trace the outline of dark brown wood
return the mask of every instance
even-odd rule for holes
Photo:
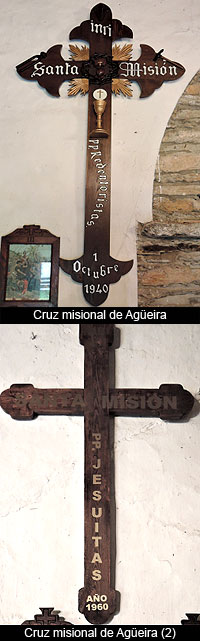
[[[128,273],[133,265],[133,260],[121,261],[110,256],[110,203],[111,181],[111,102],[112,80],[117,78],[129,82],[137,82],[141,89],[140,99],[149,96],[166,81],[172,81],[181,77],[185,70],[183,66],[167,59],[148,45],[141,44],[141,55],[137,61],[125,60],[114,61],[112,57],[112,43],[122,38],[133,38],[133,31],[127,26],[122,24],[119,20],[113,19],[111,9],[101,2],[92,8],[89,20],[84,21],[70,32],[70,40],[79,39],[89,42],[89,60],[73,60],[65,61],[61,54],[61,45],[55,45],[47,51],[31,58],[17,66],[17,72],[24,78],[37,82],[52,95],[59,97],[59,89],[63,82],[83,78],[89,81],[88,115],[87,158],[85,204],[85,234],[83,255],[73,260],[60,258],[60,268],[71,276],[74,281],[82,284],[83,294],[87,302],[91,305],[98,306],[104,303],[108,296],[110,284],[118,282],[122,276]],[[96,119],[93,93],[96,88],[102,89],[107,92],[105,112],[103,114],[103,128],[107,135],[93,135],[96,128]]]
[[[90,21],[85,22],[79,27],[74,29],[70,34],[70,39],[81,37],[89,42],[90,64],[88,110],[87,155],[85,205],[85,227],[84,254],[77,259],[73,260],[60,259],[60,267],[77,282],[82,282],[83,294],[88,303],[94,306],[98,306],[104,303],[108,296],[110,284],[118,282],[123,275],[129,272],[133,265],[133,260],[121,261],[110,256],[110,205],[111,183],[111,104],[112,78],[118,68],[118,63],[112,69],[112,40],[124,37],[132,37],[132,32],[129,28],[117,21],[112,21],[112,13],[109,7],[100,3],[93,8],[90,15]],[[94,101],[93,93],[96,89],[102,87],[107,93],[105,113],[103,115],[103,128],[108,132],[108,137],[90,136],[96,127],[96,118],[93,105]],[[102,25],[102,32],[97,32],[90,30],[97,25]],[[101,64],[100,71],[101,75],[98,75],[98,63]],[[111,30],[114,23],[114,31]]]
[[[181,624],[184,625],[200,625],[200,615],[199,613],[195,613],[195,614],[190,613],[185,615],[189,618],[181,621]]]
[[[132,30],[127,26],[122,24],[119,20],[112,19],[111,11],[109,7],[103,3],[99,3],[93,7],[90,15],[90,19],[95,23],[109,25],[109,23],[112,27],[112,41],[119,39],[124,38],[132,38],[133,34]],[[79,26],[74,28],[70,33],[70,39],[78,39],[85,40],[89,43],[91,32],[91,20],[83,21]],[[101,52],[104,53],[104,33],[103,35],[102,42],[101,46],[102,46]]]
[[[169,421],[175,421],[183,419],[191,411],[194,400],[191,394],[180,385],[170,384],[165,384],[156,389],[109,389],[109,396],[102,394],[101,398],[102,406],[102,410],[108,411],[110,416],[157,417]],[[13,418],[19,420],[30,420],[39,415],[68,415],[84,416],[86,407],[85,393],[83,389],[39,389],[30,384],[14,384],[7,390],[3,391],[0,397],[0,404],[4,411],[9,414]]]
[[[47,51],[35,56],[17,65],[16,69],[18,74],[25,80],[35,81],[51,95],[55,97],[60,97],[59,90],[64,81],[68,80],[69,81],[73,80],[78,76],[71,70],[74,65],[72,60],[65,61],[61,54],[62,47],[61,43],[53,46]],[[75,64],[81,74],[82,62],[77,61]]]
[[[163,49],[158,53],[150,46],[146,44],[141,44],[141,56],[136,60],[119,60],[111,72],[110,82],[113,77],[125,78],[138,83],[141,89],[140,98],[148,97],[165,82],[179,79],[185,73],[185,68],[179,63],[170,60],[162,55]],[[66,60],[61,56],[62,45],[58,44],[51,47],[48,51],[37,54],[17,65],[16,69],[18,74],[26,80],[35,81],[51,95],[59,97],[59,90],[63,82],[83,77],[89,77],[91,82],[92,78],[85,73],[86,67],[84,60]],[[111,43],[122,38],[133,38],[133,32],[127,25],[123,25],[120,21],[112,18],[111,8],[100,2],[91,10],[90,19],[83,22],[72,30],[69,35],[70,40],[76,39],[85,41],[90,44],[90,60],[97,54],[112,56]],[[105,85],[106,79],[102,76],[99,80],[100,85]]]
[[[141,88],[140,99],[145,98],[153,94],[155,90],[159,89],[164,82],[173,81],[179,79],[185,72],[185,68],[179,63],[170,60],[160,54],[156,54],[156,51],[151,46],[144,44],[140,44],[141,50],[141,55],[136,61],[119,61],[119,77],[127,80],[130,82],[137,82]]]
[[[79,592],[79,609],[90,623],[104,623],[110,619],[116,611],[119,599],[118,594],[111,583],[111,544],[110,499],[111,477],[111,453],[109,423],[109,411],[108,406],[104,408],[102,398],[109,400],[109,349],[113,342],[114,334],[112,325],[80,325],[80,341],[84,348],[85,355],[84,362],[84,377],[85,385],[84,394],[85,408],[84,413],[85,447],[85,482],[84,486],[85,524],[85,541],[84,586]]]
[[[84,414],[84,390],[78,389],[69,390],[65,389],[38,389],[30,384],[14,384],[7,390],[3,391],[0,397],[0,404],[4,411],[9,414],[13,418],[19,420],[30,420],[39,415],[75,415],[80,416]]]
[[[39,225],[24,225],[23,228],[19,228],[7,235],[2,237],[0,260],[0,307],[34,307],[40,305],[40,307],[48,307],[57,306],[58,298],[58,284],[59,258],[60,238],[52,234],[47,229],[41,229]],[[8,272],[9,248],[14,244],[33,245],[51,245],[51,272],[50,295],[49,300],[33,300],[18,300],[14,299],[10,300],[6,300],[6,291]]]
[[[179,384],[165,384],[156,389],[115,389],[110,386],[109,352],[113,345],[114,333],[114,326],[109,324],[80,324],[80,341],[84,348],[84,389],[38,389],[30,384],[14,384],[7,390],[3,391],[0,397],[0,405],[13,419],[30,420],[39,414],[56,415],[84,415],[85,445],[85,482],[84,486],[85,524],[84,585],[79,592],[79,609],[90,623],[101,624],[109,620],[117,610],[119,605],[119,593],[115,590],[111,559],[111,548],[113,544],[111,540],[111,487],[113,487],[113,470],[111,462],[111,429],[110,420],[115,416],[158,416],[164,420],[181,420],[191,411],[194,401],[193,396]]]

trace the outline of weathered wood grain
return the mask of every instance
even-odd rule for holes
[[[112,418],[116,416],[144,416],[159,417],[164,420],[176,421],[184,418],[192,409],[194,400],[192,395],[179,384],[163,384],[157,389],[116,389],[111,386],[110,349],[114,344],[114,326],[109,324],[80,324],[80,341],[84,348],[84,389],[37,389],[31,384],[14,384],[7,390],[3,391],[0,397],[0,406],[13,418],[20,420],[30,420],[39,414],[56,415],[84,415],[85,449],[84,480],[85,529],[84,586],[79,591],[79,609],[90,623],[102,624],[109,620],[118,609],[119,601],[119,594],[115,589],[114,568],[115,564],[114,501],[113,431]],[[45,618],[51,616],[52,608],[46,608],[44,614]],[[114,372],[112,383],[114,385]]]

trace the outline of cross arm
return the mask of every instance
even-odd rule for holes
[[[110,406],[110,413],[116,416],[149,417],[158,417],[163,420],[168,421],[179,421],[189,414],[194,404],[194,398],[191,393],[184,389],[182,385],[174,384],[163,384],[157,389],[116,389],[111,391],[109,400]]]
[[[125,389],[111,389],[108,396],[103,394],[101,399],[103,411],[108,412],[111,416],[154,417],[158,417],[164,420],[173,421],[177,421],[183,419],[191,410],[193,406],[194,400],[193,396],[180,385],[170,384],[163,384],[157,389]],[[15,419],[22,420],[30,420],[34,418],[38,415],[73,415],[80,416],[84,415],[85,408],[84,395],[84,389],[39,389],[30,384],[13,384],[10,388],[2,392],[0,399],[0,404],[3,410]]]
[[[118,78],[129,83],[132,82],[136,82],[139,84],[141,91],[140,98],[144,98],[152,95],[155,90],[161,87],[164,82],[173,81],[178,79],[185,73],[185,69],[181,64],[166,58],[166,57],[155,51],[151,46],[144,44],[140,44],[141,54],[137,60],[118,60]]]
[[[63,82],[79,80],[88,77],[83,62],[85,59],[83,55],[83,60],[76,59],[65,60],[62,56],[62,45],[58,44],[49,48],[47,52],[42,52],[31,57],[16,66],[17,73],[25,80],[38,81],[38,84],[48,92],[52,96],[59,97],[59,90]],[[72,30],[69,36],[70,40],[79,39],[89,42],[90,56],[98,53],[111,55],[112,41],[123,38],[133,38],[133,31],[127,26],[122,24],[120,20],[113,20],[110,8],[104,4],[100,3],[91,10],[90,19],[83,22]]]
[[[19,420],[30,420],[39,415],[83,415],[84,409],[84,390],[78,389],[40,389],[36,388],[31,384],[14,384],[7,390],[3,391],[0,397],[0,404],[3,410],[13,418]]]
[[[43,52],[30,58],[19,64],[16,68],[18,74],[25,80],[38,81],[38,83],[41,87],[46,89],[48,93],[56,97],[59,97],[59,89],[63,82],[73,80],[82,77],[82,61],[66,60],[62,57],[61,52],[63,47],[60,43],[49,48],[47,52]]]

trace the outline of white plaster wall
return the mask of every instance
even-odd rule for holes
[[[50,96],[35,83],[23,81],[15,72],[16,64],[57,43],[67,44],[70,30],[88,17],[93,3],[88,1],[44,0],[10,0],[9,4],[2,1],[2,16],[0,29],[1,49],[1,138],[0,161],[1,205],[0,234],[4,235],[25,224],[38,224],[61,237],[61,256],[65,258],[80,257],[83,247],[85,160],[86,149],[87,97],[70,98],[66,96],[67,85],[62,87],[60,100]],[[168,120],[178,99],[188,83],[198,69],[200,48],[199,27],[200,8],[198,0],[156,0],[152,3],[147,0],[118,2],[110,0],[113,16],[127,24],[134,30],[134,57],[138,58],[140,42],[152,45],[156,51],[164,47],[166,57],[183,64],[187,71],[181,79],[173,83],[166,83],[149,98],[139,101],[139,89],[135,83],[133,99],[113,97],[112,189],[111,255],[118,259],[135,258],[135,234],[137,221],[151,220],[152,185],[155,165],[160,143]],[[111,286],[106,305],[137,305],[135,259],[134,269],[118,283]],[[71,281],[70,277],[60,272],[59,306],[87,306],[80,286]]]
[[[189,421],[171,424],[157,419],[115,419],[115,438],[117,539],[116,587],[121,593],[121,606],[119,614],[112,621],[116,624],[178,624],[186,612],[200,612],[200,590],[199,586],[200,566],[200,484],[199,480],[200,418],[194,411]],[[75,624],[86,624],[84,617],[78,612],[77,595],[79,588],[83,586],[83,419],[70,417],[39,417],[34,421],[14,421],[0,409],[1,462],[0,467],[0,624],[20,624],[25,618],[32,618],[40,606],[52,606],[61,610],[66,619]],[[116,387],[157,387],[162,383],[180,383],[198,398],[199,394],[199,327],[195,325],[118,325],[121,330],[121,347],[116,352]],[[78,325],[39,325],[1,326],[0,345],[0,390],[6,389],[14,382],[30,382],[39,387],[83,387],[83,349],[78,343]]]

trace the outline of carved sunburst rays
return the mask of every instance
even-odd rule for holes
[[[88,92],[89,88],[89,83],[88,79],[82,78],[84,79],[78,79],[70,81],[70,87],[68,90],[68,95],[70,96],[74,96],[78,94],[79,92],[83,95],[84,95]]]
[[[69,48],[71,52],[71,59],[78,61],[89,60],[89,48],[86,46],[85,45],[80,47],[79,49],[78,45],[69,45]]]
[[[112,49],[112,54],[113,60],[122,60],[127,61],[125,60],[130,60],[132,52],[132,45],[130,44],[126,44],[122,46],[118,45],[115,44]]]
[[[132,95],[132,89],[128,86],[131,84],[128,80],[119,78],[116,78],[112,80],[112,91],[115,95],[119,95],[121,93],[126,97],[131,97]]]
[[[115,44],[112,49],[112,54],[113,60],[130,60],[132,51],[132,45],[130,44],[126,44],[122,46]],[[71,59],[79,61],[85,60],[89,60],[89,48],[85,45],[80,48],[76,45],[69,45],[69,48],[71,52]]]
[[[114,61],[120,60],[125,61],[130,60],[132,51],[132,44],[126,44],[121,46],[116,44],[112,47],[112,57]],[[79,92],[84,96],[89,90],[89,80],[85,78],[81,79],[77,79],[70,82],[70,87],[68,90],[68,96],[76,96]],[[115,95],[119,95],[121,92],[124,96],[128,97],[132,96],[132,91],[130,88],[130,83],[127,79],[115,78],[112,81],[112,91]],[[76,45],[69,45],[71,53],[71,60],[78,61],[89,60],[89,48],[86,46],[81,46],[81,48]]]

